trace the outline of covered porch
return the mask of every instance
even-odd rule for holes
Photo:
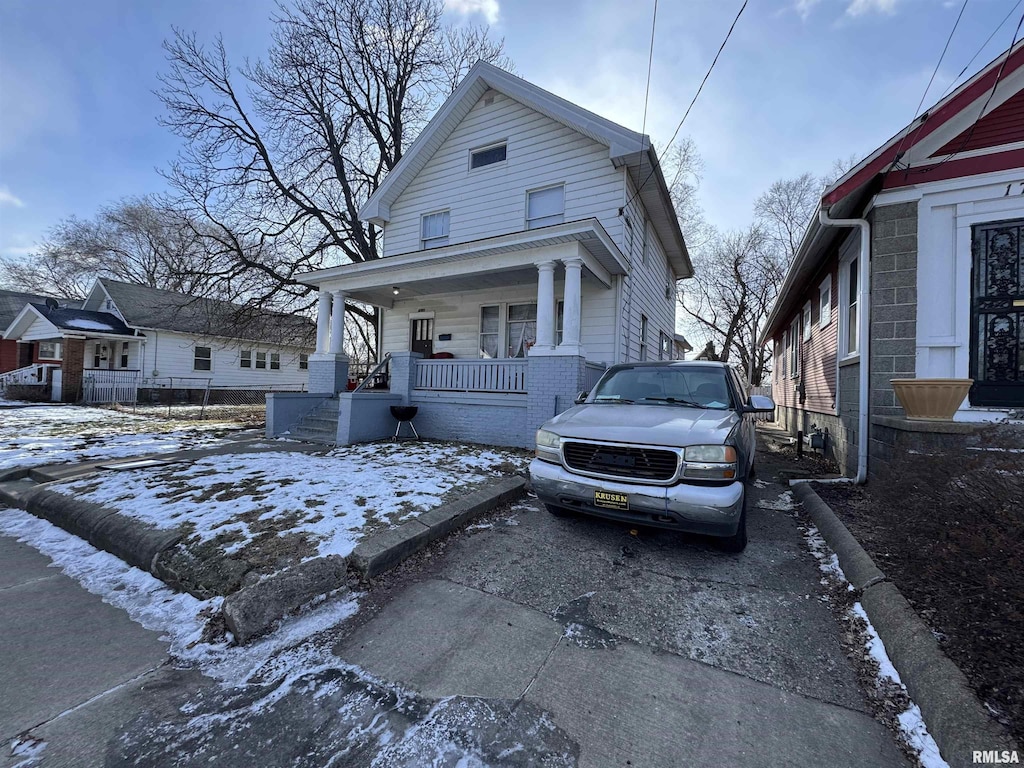
[[[590,389],[615,356],[618,277],[626,273],[626,260],[596,219],[522,232],[327,270],[307,276],[304,281],[320,288],[317,353],[310,358],[310,390],[340,398],[338,443],[392,435],[396,424],[388,409],[391,404],[416,405],[419,411],[414,423],[423,436],[528,447],[536,426],[571,405],[577,392]],[[347,392],[348,360],[344,352],[344,301],[365,302],[381,308],[379,357],[388,363],[387,387]],[[355,398],[359,411],[376,410],[382,428],[370,434],[344,433],[344,402]]]

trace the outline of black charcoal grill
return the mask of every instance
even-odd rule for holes
[[[398,440],[401,436],[402,425],[407,423],[411,429],[416,440],[420,439],[412,421],[419,411],[417,406],[404,406],[390,406],[390,411],[392,415],[397,421],[396,430],[392,440]]]

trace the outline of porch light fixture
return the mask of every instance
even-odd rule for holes
[[[399,295],[400,290],[398,286],[394,286],[392,289],[393,294],[397,296],[398,295]]]

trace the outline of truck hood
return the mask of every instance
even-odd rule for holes
[[[566,438],[680,447],[703,444],[723,444],[740,419],[734,411],[693,408],[679,406],[601,403],[580,405],[566,411],[544,424],[542,428]]]

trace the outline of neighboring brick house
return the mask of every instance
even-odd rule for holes
[[[268,429],[272,434],[293,429],[306,416],[328,442],[344,443],[384,436],[395,430],[388,406],[400,403],[418,406],[417,427],[424,436],[523,446],[532,445],[534,430],[590,387],[606,365],[624,361],[674,359],[689,346],[676,335],[676,283],[693,272],[668,190],[649,137],[624,128],[487,63],[477,63],[359,212],[362,219],[383,230],[382,258],[318,271],[299,278],[320,290],[318,351],[310,361],[310,392],[321,392],[321,398],[273,397],[268,410]],[[343,353],[343,307],[346,299],[381,308],[379,357],[391,356],[390,391],[345,393],[349,361]],[[329,425],[337,412],[337,432]]]
[[[1017,420],[1024,405],[1024,44],[1018,43],[892,138],[824,192],[820,211],[808,228],[761,339],[774,345],[773,394],[778,405],[777,420],[791,432],[826,433],[826,451],[849,476],[867,470],[869,457],[885,463],[897,446],[906,446],[925,433],[948,435],[971,433],[971,423]],[[889,380],[899,378],[973,378],[974,385],[951,423],[907,422]],[[862,410],[861,391],[869,393]]]
[[[63,307],[80,306],[81,302],[65,299],[55,299],[49,296],[0,289],[0,374],[31,366],[34,363],[59,363],[61,353],[59,346],[37,342],[21,342],[6,337],[2,333],[27,303],[32,302],[45,305],[48,300],[56,300]]]

